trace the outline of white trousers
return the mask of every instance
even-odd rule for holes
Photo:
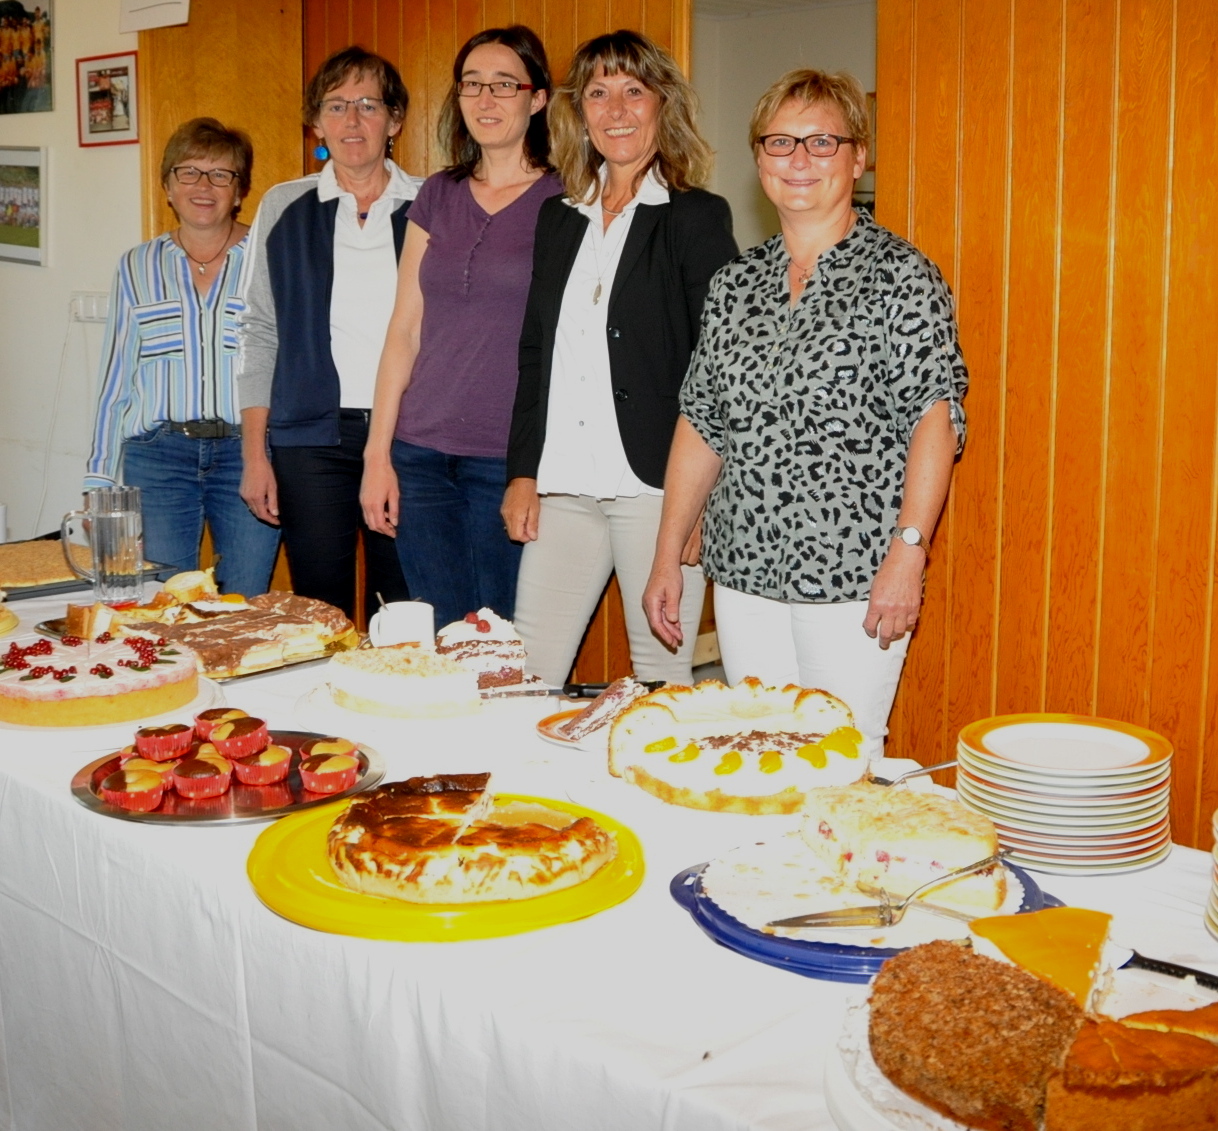
[[[764,684],[781,687],[789,683],[825,690],[842,699],[851,709],[864,740],[863,753],[870,761],[882,758],[888,720],[910,639],[908,634],[885,650],[861,628],[869,602],[817,603],[787,602],[748,594],[716,585],[714,592],[716,627],[727,681],[733,685],[749,674],[761,679]]]
[[[642,493],[638,496],[599,500],[588,496],[542,495],[537,540],[525,544],[520,567],[514,620],[527,652],[526,670],[557,686],[568,677],[582,639],[612,571],[616,570],[622,596],[634,675],[640,679],[661,679],[686,684],[691,683],[691,665],[705,592],[705,580],[700,568],[682,567],[684,578],[681,618],[684,642],[674,654],[652,634],[642,607],[642,598],[653,560],[663,497]]]

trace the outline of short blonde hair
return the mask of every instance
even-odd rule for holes
[[[638,32],[622,29],[590,39],[578,47],[563,82],[556,88],[549,112],[551,159],[571,199],[591,203],[600,194],[599,171],[604,160],[588,139],[581,108],[582,94],[600,66],[606,75],[625,73],[640,81],[660,99],[657,124],[657,152],[652,163],[668,187],[679,192],[707,184],[713,153],[696,126],[697,97],[670,53]]]
[[[794,100],[806,105],[823,104],[835,107],[840,111],[850,136],[860,148],[870,150],[871,143],[869,119],[864,89],[852,74],[844,72],[831,73],[812,69],[796,69],[785,74],[764,92],[754,108],[749,127],[749,145],[755,150],[768,125],[787,101]]]

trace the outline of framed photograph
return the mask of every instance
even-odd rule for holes
[[[52,28],[50,0],[32,3],[28,0],[0,0],[0,115],[52,110]]]
[[[136,90],[137,74],[137,52],[76,59],[79,146],[99,146],[139,143]]]
[[[46,263],[46,229],[45,222],[46,148],[9,146],[0,148],[0,259],[43,267]]]

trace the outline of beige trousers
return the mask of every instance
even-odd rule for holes
[[[659,679],[688,684],[705,589],[701,568],[683,566],[684,582],[681,615],[684,643],[676,653],[669,651],[652,633],[642,608],[642,596],[651,569],[663,500],[660,496],[643,494],[600,501],[589,496],[545,495],[541,498],[538,540],[525,544],[519,573],[514,620],[528,654],[526,670],[558,686],[567,680],[578,649],[611,572],[616,571],[622,594],[634,676],[640,679]]]

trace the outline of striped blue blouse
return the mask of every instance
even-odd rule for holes
[[[193,284],[189,259],[167,233],[132,249],[120,258],[110,299],[110,309],[100,366],[100,393],[92,454],[87,465],[85,488],[109,485],[119,480],[122,441],[149,432],[160,422],[223,419],[234,424],[240,421],[234,376],[237,347],[237,317],[244,307],[237,293],[246,244],[244,240],[230,248],[207,298],[201,297]]]

